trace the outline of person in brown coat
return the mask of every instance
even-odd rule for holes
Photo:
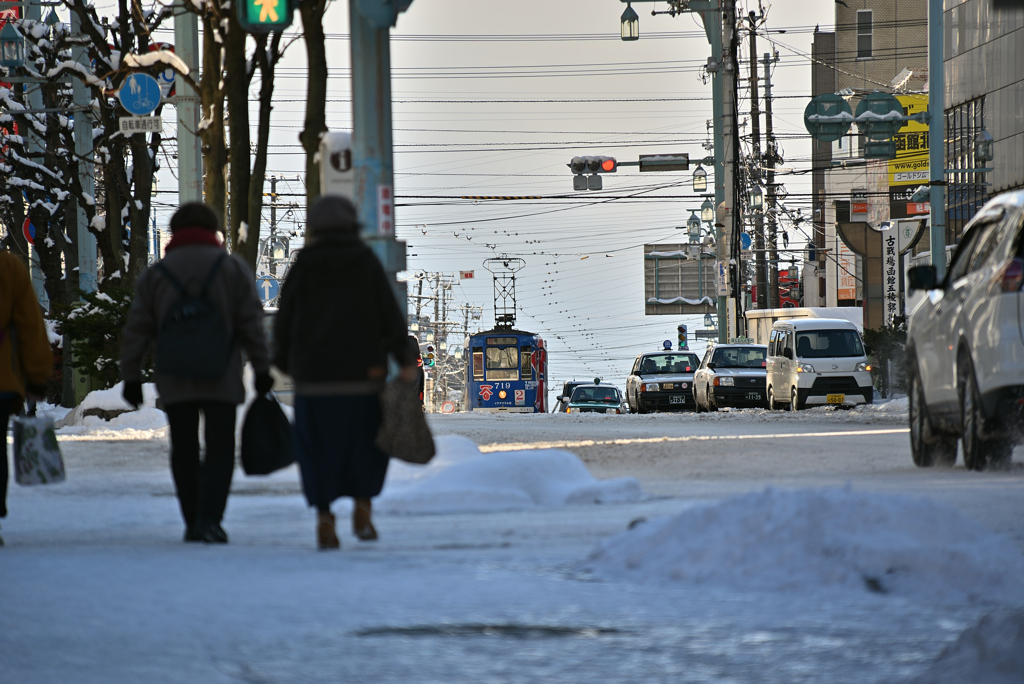
[[[10,416],[19,412],[25,397],[39,401],[45,397],[47,381],[52,374],[53,360],[41,309],[33,289],[29,273],[20,260],[8,251],[0,251],[0,421],[5,436]],[[5,440],[4,457],[0,461],[0,519],[7,516],[6,498],[9,474]],[[0,536],[0,546],[4,542]]]
[[[166,314],[182,297],[178,284],[196,296],[208,280],[207,299],[215,304],[232,345],[223,376],[212,380],[162,373],[159,367],[161,351],[157,349],[156,387],[169,420],[172,472],[186,529],[184,540],[226,544],[228,538],[221,525],[234,468],[236,406],[244,402],[242,350],[254,367],[257,393],[270,392],[273,382],[269,372],[269,354],[263,327],[263,310],[250,269],[239,257],[227,256],[218,236],[218,221],[215,213],[204,203],[188,203],[179,208],[170,221],[172,237],[165,249],[164,259],[140,274],[123,335],[120,362],[125,401],[137,407],[142,404],[142,363],[150,344],[157,340]],[[200,461],[199,414],[205,418],[206,457]]]

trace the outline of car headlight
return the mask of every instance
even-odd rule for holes
[[[567,412],[572,413],[579,413],[580,411],[580,409],[575,407],[570,407]]]
[[[796,367],[796,372],[801,373],[814,373],[815,371],[813,365],[806,363],[798,363]]]
[[[715,376],[713,382],[713,386],[735,386],[735,379],[731,377]]]
[[[609,408],[605,410],[606,414],[615,414],[619,412],[619,410],[614,408]]]
[[[641,389],[646,392],[659,391],[659,383],[643,383]]]
[[[871,365],[866,362],[862,362],[857,364],[856,371],[860,372],[867,371],[871,371],[872,369]]]

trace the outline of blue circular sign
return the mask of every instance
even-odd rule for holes
[[[118,92],[118,97],[124,109],[131,114],[137,116],[144,116],[150,114],[159,106],[161,99],[161,90],[160,85],[156,79],[146,73],[133,73],[127,77]]]
[[[741,246],[744,251],[750,249],[752,242],[751,236],[745,232],[741,234]]]
[[[278,280],[272,277],[261,276],[257,278],[256,283],[257,290],[260,298],[264,303],[272,301],[278,296],[280,289],[280,285]]]

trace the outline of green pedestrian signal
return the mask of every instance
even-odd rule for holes
[[[238,12],[238,19],[243,29],[249,33],[265,33],[280,32],[292,24],[293,12],[293,0],[243,0],[237,4]]]

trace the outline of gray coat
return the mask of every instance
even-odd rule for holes
[[[242,349],[258,374],[269,370],[269,355],[263,324],[263,310],[251,272],[241,259],[232,256],[224,260],[207,294],[220,310],[235,343],[227,373],[220,380],[199,380],[156,375],[157,390],[164,405],[193,401],[213,401],[239,404],[244,401]],[[159,270],[151,266],[138,277],[136,291],[123,334],[120,363],[122,378],[127,382],[137,382],[142,380],[141,368],[144,356],[156,338],[165,313],[179,297],[178,291]],[[215,261],[224,250],[211,245],[190,244],[177,247],[167,254],[162,262],[190,292],[197,293]]]

